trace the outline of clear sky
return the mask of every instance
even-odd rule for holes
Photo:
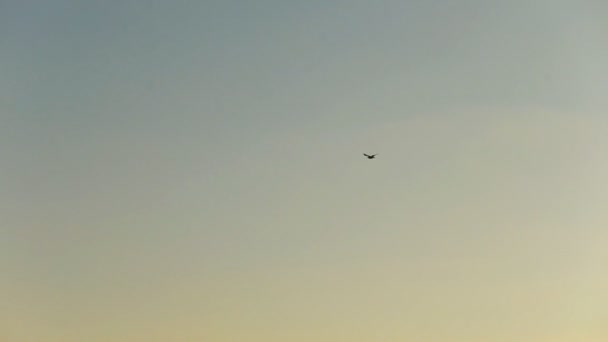
[[[145,1],[123,0],[5,0],[0,5],[0,290],[3,306],[0,316],[0,340],[13,342],[150,341],[261,342],[408,341],[429,342],[599,342],[608,340],[608,72],[608,5],[602,0],[341,0],[205,0]],[[380,153],[372,162],[363,153]]]

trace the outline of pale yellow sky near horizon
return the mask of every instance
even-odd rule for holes
[[[60,1],[9,1],[0,13],[0,67],[6,74],[0,81],[0,154],[4,160],[0,173],[0,290],[4,305],[0,318],[0,340],[13,342],[181,341],[228,342],[329,341],[506,342],[604,342],[608,340],[608,115],[608,47],[605,5],[596,1],[432,1],[174,1]],[[380,154],[370,162],[363,152]]]

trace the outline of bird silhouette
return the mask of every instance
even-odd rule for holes
[[[369,155],[364,153],[363,155],[369,159],[373,159],[375,158],[377,154]]]

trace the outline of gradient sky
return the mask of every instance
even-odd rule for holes
[[[434,342],[601,342],[608,340],[608,37],[608,6],[601,0],[376,0],[141,1],[127,0],[5,0],[0,5],[0,218],[0,291],[4,308],[0,314],[0,340],[13,342],[202,341],[208,342],[401,341]],[[367,161],[361,153],[380,153],[377,160]]]

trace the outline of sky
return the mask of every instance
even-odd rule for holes
[[[0,5],[0,218],[0,292],[4,308],[0,314],[0,339],[13,342],[140,341],[270,342],[281,341],[559,342],[608,340],[608,213],[608,96],[608,6],[600,0],[398,0],[270,0],[80,1],[5,0]],[[370,162],[361,153],[379,153]]]

